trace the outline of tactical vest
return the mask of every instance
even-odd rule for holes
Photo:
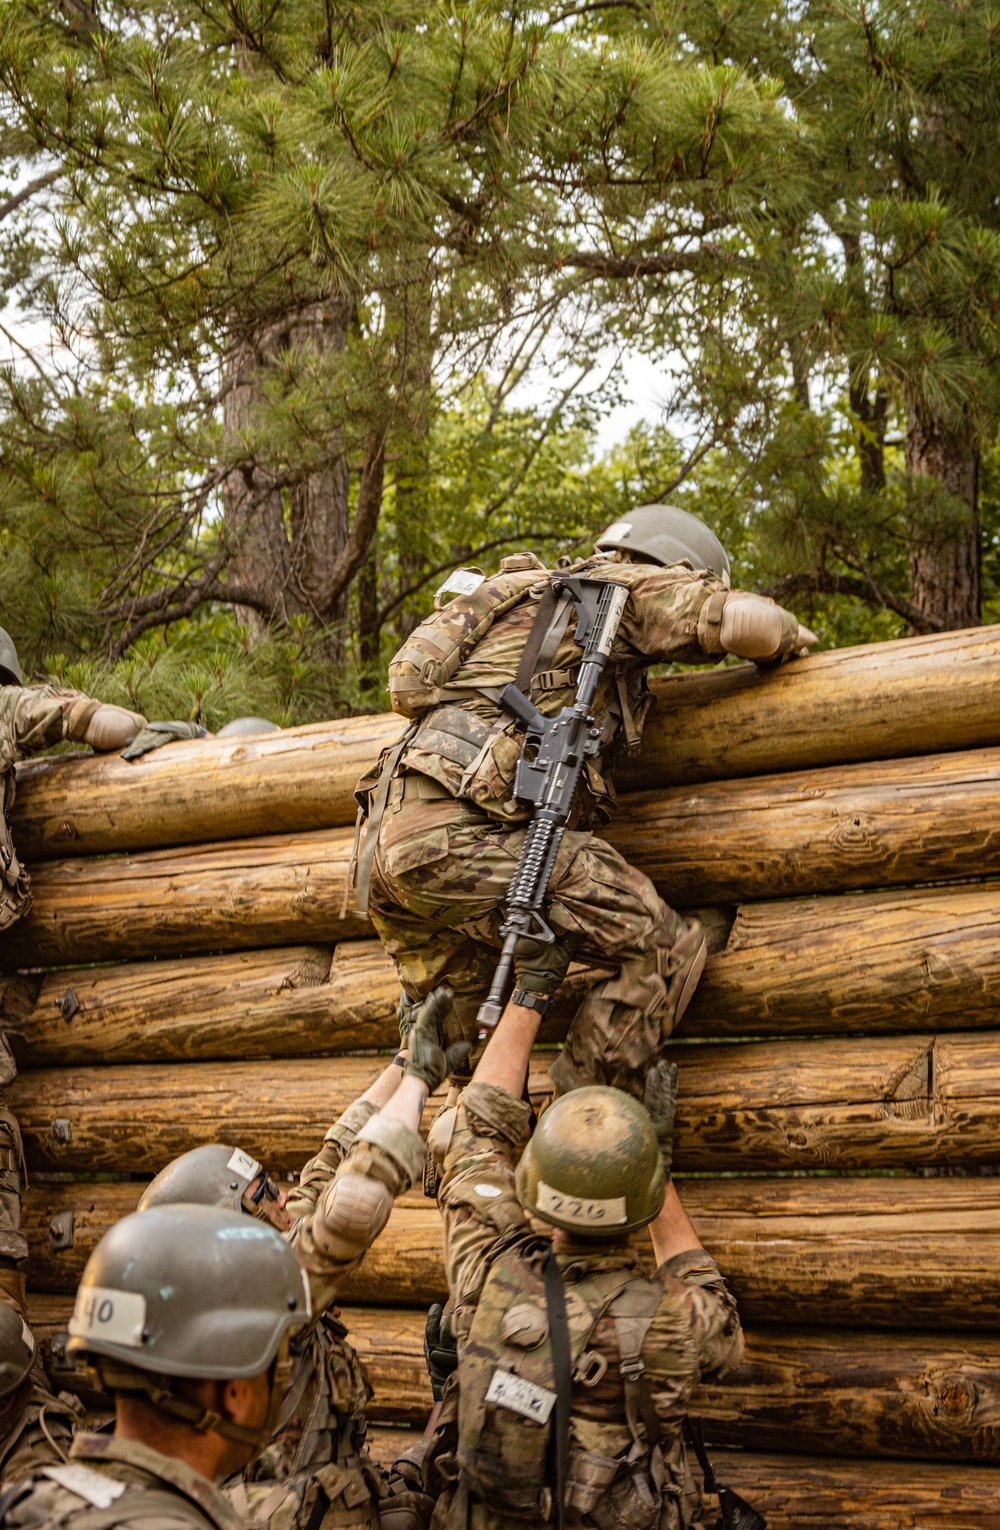
[[[388,666],[388,688],[393,711],[412,720],[419,717],[449,696],[445,688],[498,617],[520,602],[532,587],[548,579],[548,570],[531,554],[503,560],[500,573],[484,581],[469,594],[460,595],[422,621],[395,655]]]
[[[118,1530],[152,1521],[183,1521],[197,1530],[218,1530],[215,1521],[205,1514],[183,1493],[130,1483],[114,1502],[104,1507],[67,1488],[60,1487],[47,1502],[44,1515],[33,1516],[33,1482],[17,1483],[0,1496],[0,1519],[5,1526],[46,1527],[46,1530]]]
[[[541,1265],[513,1250],[496,1258],[477,1307],[458,1367],[459,1407],[457,1461],[469,1493],[498,1511],[525,1518],[553,1518],[553,1488],[550,1443],[554,1421],[555,1377]],[[629,1419],[633,1445],[622,1455],[595,1450],[602,1426],[590,1423],[587,1450],[572,1429],[567,1479],[566,1508],[576,1519],[612,1530],[651,1530],[660,1520],[664,1481],[663,1458],[658,1442],[651,1445]],[[621,1269],[594,1272],[564,1286],[574,1389],[595,1385],[605,1375],[606,1359],[588,1346],[597,1323],[606,1315],[615,1320],[622,1387],[641,1373],[640,1350],[663,1294],[660,1283]],[[621,1426],[613,1426],[615,1440],[621,1439]]]

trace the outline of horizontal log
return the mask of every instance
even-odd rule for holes
[[[713,1444],[775,1449],[794,1435],[799,1449],[834,1454],[976,1460],[994,1459],[997,1426],[1000,1419],[1000,1340],[990,1336],[842,1333],[764,1327],[747,1329],[745,1362],[724,1381],[701,1385],[691,1401],[691,1411],[705,1422],[706,1436]],[[367,1367],[375,1394],[368,1411],[373,1420],[422,1425],[433,1405],[423,1355],[424,1311],[342,1306],[340,1311],[354,1345]],[[56,1297],[36,1309],[37,1296],[31,1298],[32,1312],[44,1310],[50,1321],[39,1338],[51,1344],[52,1317],[61,1320]]]
[[[1000,1014],[1000,886],[988,884],[744,905],[716,931],[723,948],[712,955],[680,1033],[687,1038],[994,1028]],[[273,1056],[290,1057],[394,1046],[398,987],[392,964],[376,941],[367,940],[200,957],[61,971],[46,976],[14,975],[0,980],[0,1016],[21,1067],[107,1062],[233,1059]],[[541,1036],[547,1042],[562,1040],[573,1010],[595,974],[575,970]],[[71,987],[79,1007],[67,1020],[63,1002]]]
[[[881,1177],[850,1180],[799,1178],[787,1180],[681,1180],[679,1193],[700,1237],[724,1271],[745,1320],[850,1327],[997,1328],[1000,1324],[1000,1292],[994,1274],[1000,1262],[1000,1180],[904,1180]],[[42,1292],[72,1292],[95,1243],[114,1222],[134,1209],[142,1188],[138,1183],[35,1183],[26,1196],[23,1223],[29,1245],[32,1286]],[[343,1293],[345,1301],[383,1306],[426,1305],[445,1296],[440,1218],[434,1205],[414,1191],[397,1205],[388,1225]],[[651,1256],[648,1235],[635,1238],[636,1250],[648,1265]],[[52,1230],[64,1243],[69,1213],[72,1217],[72,1244],[53,1248]]]
[[[1000,835],[993,827],[1000,796],[1000,749],[758,778],[751,782],[722,782],[629,798],[607,835],[628,858],[651,875],[675,906],[756,899],[1000,874]],[[35,907],[5,938],[0,953],[5,969],[127,959],[349,938],[366,933],[368,923],[352,910],[340,917],[353,839],[349,830],[335,829],[123,856],[43,862],[34,870]]]
[[[1000,1530],[1000,1516],[994,1508],[1000,1489],[1000,1469],[991,1466],[917,1465],[909,1461],[843,1460],[720,1449],[716,1463],[720,1478],[734,1487],[766,1515],[770,1530],[828,1530],[834,1526],[860,1530],[987,1530]],[[387,1468],[421,1437],[416,1429],[380,1424],[371,1428],[365,1440],[375,1459]]]
[[[641,756],[620,772],[621,784],[631,790],[1000,743],[1000,728],[988,703],[1000,679],[1000,628],[985,628],[837,650],[763,672],[750,665],[673,676],[652,683],[656,701],[647,724]],[[384,746],[397,738],[403,723],[391,714],[308,725],[278,734],[172,745],[129,765],[114,756],[58,757],[20,765],[14,819],[16,840],[26,860],[128,850],[329,827],[353,822],[355,782]]]
[[[995,828],[1000,800],[1000,748],[824,769],[630,796],[605,834],[620,851],[654,880],[675,907],[693,903],[737,903],[769,898],[954,880],[1000,873],[1000,835]]]
[[[1000,1056],[993,1036],[958,1034],[948,1036],[679,1045],[667,1050],[681,1068],[674,1161],[685,1172],[885,1169],[930,1164],[993,1164],[1000,1121]],[[9,1089],[9,1102],[21,1121],[31,1165],[78,1171],[155,1172],[167,1159],[199,1142],[230,1138],[278,1169],[297,1168],[315,1149],[324,1126],[370,1083],[382,1064],[376,1059],[347,1057],[321,1063],[291,1060],[231,1064],[224,1069],[209,1063],[130,1065],[23,1072]],[[547,1094],[546,1054],[535,1054],[530,1087],[540,1101]]]
[[[59,756],[30,760],[17,767],[17,796],[12,822],[20,853],[27,861],[116,852],[352,825],[356,814],[355,785],[383,748],[398,737],[405,723],[391,713],[323,722],[271,733],[172,744],[129,763],[116,754]]]
[[[257,1057],[291,1057],[385,1048],[397,1045],[399,984],[392,963],[378,941],[343,941],[336,946],[301,946],[94,968],[66,969],[45,976],[22,974],[0,979],[0,1017],[20,1066],[47,1066],[99,1062],[251,1059]],[[565,1035],[570,1016],[595,974],[577,970],[569,975],[545,1031],[549,1037]],[[70,988],[78,1008],[66,1019],[65,1002]]]
[[[996,1027],[1000,1015],[1000,884],[971,885],[743,904],[738,909],[723,949],[711,957],[680,1031],[686,1036],[726,1036],[876,1033],[929,1029],[940,1030]]]
[[[67,965],[310,942],[328,943],[369,933],[368,922],[350,907],[341,918],[353,840],[350,830],[335,829],[294,835],[275,834],[259,838],[136,855],[43,862],[31,873],[35,898],[31,912],[3,937],[0,958],[5,968]]]

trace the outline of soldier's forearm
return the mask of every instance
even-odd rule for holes
[[[517,1097],[521,1095],[527,1075],[528,1063],[541,1021],[541,1016],[538,1010],[509,1002],[505,1009],[474,1072],[473,1081],[502,1088]]]
[[[400,1121],[414,1132],[419,1130],[423,1109],[428,1093],[427,1085],[423,1080],[412,1075],[404,1075],[394,1092],[380,1113],[385,1118]]]
[[[679,1199],[675,1186],[672,1182],[668,1187],[663,1206],[658,1216],[649,1226],[657,1267],[679,1254],[703,1248]]]
[[[359,1098],[369,1102],[381,1110],[395,1094],[402,1079],[402,1068],[394,1061],[388,1065],[373,1083]],[[405,1057],[409,1054],[404,1052],[398,1055]]]

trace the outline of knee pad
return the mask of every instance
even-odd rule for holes
[[[348,1172],[340,1174],[324,1193],[312,1223],[312,1235],[317,1248],[328,1257],[339,1260],[352,1260],[368,1248],[388,1222],[394,1199],[392,1192],[385,1184],[368,1176]]]

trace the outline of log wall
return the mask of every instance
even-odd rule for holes
[[[700,988],[670,1051],[681,1069],[675,1159],[685,1206],[737,1295],[747,1330],[747,1357],[736,1376],[703,1384],[694,1403],[734,1485],[766,1512],[773,1530],[823,1523],[863,1529],[1000,1526],[1000,1470],[994,1467],[1000,1415],[1000,957],[1000,723],[993,700],[1000,675],[1000,628],[818,655],[765,675],[745,666],[661,680],[642,755],[619,778],[627,794],[610,837],[680,907],[697,907],[709,926],[711,955]],[[14,832],[34,875],[34,912],[0,944],[0,1014],[21,1070],[8,1096],[21,1121],[33,1180],[25,1206],[33,1318],[55,1367],[75,1281],[99,1236],[137,1201],[143,1177],[195,1143],[229,1139],[289,1173],[314,1152],[328,1123],[377,1074],[395,1040],[396,981],[364,918],[343,902],[357,777],[401,725],[388,715],[338,721],[275,735],[172,746],[137,763],[64,757],[21,766]],[[411,1191],[344,1293],[344,1314],[375,1383],[376,1437],[386,1453],[423,1421],[430,1401],[420,1348],[424,1307],[444,1295],[437,1209]],[[574,971],[542,1036],[530,1081],[537,1107],[548,1099],[547,1063],[593,973]],[[80,1385],[71,1371],[55,1370],[59,1385]]]

